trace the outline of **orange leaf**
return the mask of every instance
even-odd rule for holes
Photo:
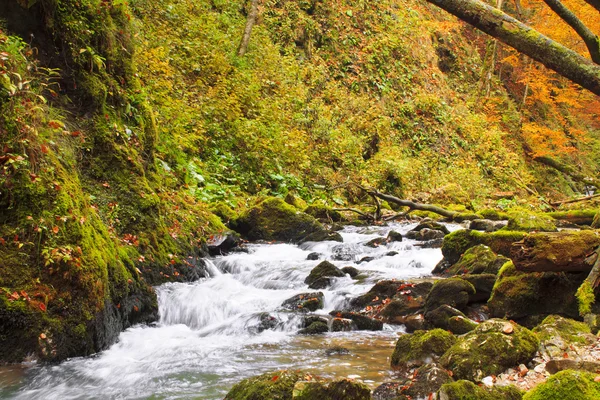
[[[52,231],[55,235],[56,234],[60,231],[59,230],[58,226],[53,226]]]
[[[274,376],[273,376],[271,380],[274,382],[280,377],[276,375]]]
[[[40,303],[39,306],[39,307],[42,312],[46,312],[47,308],[45,304],[44,303]]]
[[[43,333],[42,332],[39,336],[40,339],[44,340],[46,339],[46,335]]]
[[[138,313],[139,309],[138,307],[134,305],[133,308],[136,313],[137,311]]]

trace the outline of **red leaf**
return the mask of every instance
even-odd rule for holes
[[[39,307],[42,312],[46,312],[47,309],[45,304],[43,303],[39,303]]]
[[[138,312],[139,310],[139,308],[135,305],[134,304],[133,308],[135,312]]]
[[[58,226],[53,226],[52,231],[54,234],[58,234],[59,230]]]
[[[273,376],[271,380],[273,381],[271,382],[274,382],[280,377],[276,375],[274,376]]]
[[[43,144],[42,146],[41,144],[41,149],[42,153],[47,154],[48,154],[49,150],[49,147],[47,145]]]

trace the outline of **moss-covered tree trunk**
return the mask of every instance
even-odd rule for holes
[[[600,66],[590,60],[583,57],[576,52],[554,41],[498,9],[478,0],[426,0],[429,2],[445,10],[453,15],[521,52],[583,87],[600,96]]]

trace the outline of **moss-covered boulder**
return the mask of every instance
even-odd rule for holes
[[[426,299],[425,306],[425,312],[430,311],[435,309],[442,305],[449,305],[458,309],[464,309],[469,301],[469,296],[476,294],[475,293],[475,289],[472,284],[465,280],[458,278],[449,278],[436,281],[433,286]]]
[[[371,400],[371,391],[365,384],[349,379],[343,379],[338,381],[328,382],[318,380],[302,381],[298,381],[294,386],[292,394],[292,399],[297,400],[356,400]]]
[[[465,380],[461,380],[446,384],[441,387],[438,393],[438,399],[443,400],[520,400],[524,397],[522,393],[516,386],[507,386],[505,387],[495,386],[491,388],[482,387],[478,386],[472,382]]]
[[[307,207],[304,211],[307,214],[312,216],[317,219],[326,223],[336,222],[340,222],[344,220],[344,219],[341,213],[330,208],[324,205],[314,204]]]
[[[306,241],[310,239],[314,241],[320,237],[327,238],[330,233],[313,217],[299,211],[279,198],[268,198],[252,208],[241,214],[236,220],[231,222],[231,227],[249,240],[273,240],[298,243]]]
[[[487,232],[495,232],[507,226],[507,222],[503,221],[495,221],[488,219],[478,219],[470,222],[469,229]]]
[[[586,345],[590,345],[596,341],[596,337],[591,334],[591,330],[587,324],[560,316],[556,315],[549,315],[541,323],[532,330],[537,336],[540,341],[540,352],[544,355],[550,358],[563,358],[566,353],[569,358],[577,359],[582,352],[581,348]]]
[[[305,280],[305,283],[312,289],[323,289],[331,285],[332,281],[332,278],[339,277],[344,277],[345,273],[341,270],[331,263],[327,261],[323,261],[314,268],[311,271],[309,275]]]
[[[429,241],[438,239],[442,239],[446,235],[444,232],[437,230],[433,230],[425,228],[418,231],[410,231],[404,236],[409,239],[420,241]]]
[[[229,222],[235,220],[238,216],[237,214],[230,206],[223,202],[217,202],[210,207],[210,211],[214,214],[219,217],[224,224],[229,224]]]
[[[546,214],[556,220],[562,221],[566,221],[573,224],[580,225],[586,225],[591,226],[599,210],[593,209],[584,209],[580,210],[574,210],[562,211],[550,212]]]
[[[432,359],[436,359],[443,355],[456,341],[455,336],[450,332],[440,329],[435,329],[428,331],[417,331],[412,334],[401,335],[396,344],[391,360],[391,367],[397,369],[407,369],[416,366],[424,365]]]
[[[513,245],[510,257],[518,270],[530,272],[588,272],[592,269],[593,261],[588,257],[600,244],[600,236],[596,231],[565,231],[554,233],[532,233]]]
[[[508,213],[509,217],[508,225],[503,229],[510,231],[518,231],[531,232],[535,231],[540,232],[556,232],[557,230],[554,220],[551,216],[544,214],[536,213],[523,210],[513,210]]]
[[[469,303],[486,303],[490,298],[497,279],[497,275],[493,274],[479,274],[475,275],[461,275],[461,279],[462,279],[472,284],[475,289],[475,294],[469,296]]]
[[[295,311],[306,312],[312,311],[313,312],[319,309],[323,308],[324,296],[323,292],[314,292],[312,293],[304,293],[296,295],[286,300],[282,304],[282,308],[289,310]]]
[[[519,232],[502,230],[490,233],[485,233],[468,229],[466,230],[457,230],[444,237],[442,247],[442,253],[446,261],[451,265],[459,261],[461,255],[466,252],[469,248],[473,247],[479,244],[485,244],[494,252],[508,257],[511,253],[512,244],[520,240],[525,236],[525,232]]]
[[[443,232],[445,234],[449,234],[450,232],[446,226],[438,222],[434,221],[424,221],[420,223],[414,228],[410,231],[416,232],[420,231],[424,229],[435,230]]]
[[[487,245],[480,244],[470,248],[465,251],[457,262],[444,272],[447,275],[476,274],[497,274],[499,270],[509,259],[505,257],[496,255]]]
[[[429,363],[418,368],[410,377],[410,379],[402,379],[396,382],[387,382],[379,386],[374,390],[372,400],[399,400],[422,399],[434,398],[436,392],[445,384],[453,381],[449,371],[445,370],[437,364],[433,363]]]
[[[551,314],[559,314],[575,318],[579,316],[577,299],[575,295],[578,288],[585,278],[587,274],[570,274],[550,272],[542,273],[528,273],[517,271],[512,262],[508,262],[500,271],[488,303],[491,315],[495,317],[517,320],[533,316],[540,316],[544,317]]]
[[[511,367],[524,363],[528,363],[534,356],[538,348],[539,340],[531,331],[512,322],[498,319],[492,319],[482,323],[474,330],[461,337],[440,359],[440,363],[446,368],[452,370],[456,378],[478,381],[489,375],[496,375]]]
[[[455,308],[448,305],[444,304],[432,310],[427,311],[424,315],[424,319],[425,325],[429,328],[440,328],[446,330],[450,330],[450,320],[454,317],[458,317],[467,318],[466,315],[459,310]]]
[[[453,316],[448,319],[448,330],[455,334],[460,335],[470,332],[477,328],[478,323],[468,318],[461,316]]]
[[[254,377],[243,380],[235,385],[225,396],[225,400],[263,400],[267,399],[276,400],[291,400],[294,387],[297,382],[303,379],[307,379],[311,375],[301,371],[295,371],[284,370],[280,371],[267,373]]]
[[[299,330],[297,334],[304,335],[315,335],[329,332],[329,328],[327,322],[325,322],[320,320],[316,320],[312,322],[311,322],[304,328]]]
[[[403,237],[401,233],[397,232],[392,230],[392,231],[389,232],[386,239],[388,243],[395,242],[401,242],[403,239]]]
[[[566,370],[557,373],[549,378],[546,382],[539,385],[524,395],[523,400],[595,400],[600,399],[600,382],[596,381],[597,375],[590,372]]]

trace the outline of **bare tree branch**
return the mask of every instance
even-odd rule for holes
[[[252,30],[255,24],[257,19],[258,13],[259,0],[252,0],[251,7],[250,11],[247,18],[247,21],[244,33],[238,49],[237,55],[240,57],[244,56],[246,54],[250,39]]]

